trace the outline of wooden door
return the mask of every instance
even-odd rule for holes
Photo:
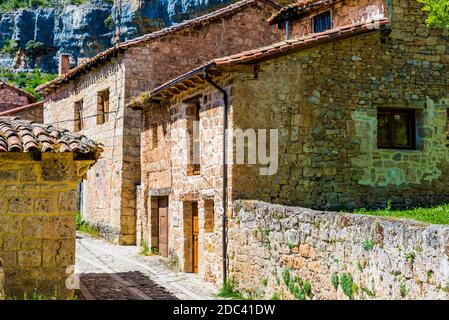
[[[198,211],[198,207],[197,203],[194,203],[192,207],[193,213],[192,211],[193,224],[192,222],[193,230],[192,234],[193,238],[193,244],[192,248],[193,250],[192,254],[193,258],[193,272],[196,273],[198,272],[198,238],[199,230]]]
[[[159,215],[159,251],[162,256],[167,257],[168,257],[168,197],[159,197],[158,201]]]

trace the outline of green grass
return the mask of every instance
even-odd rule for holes
[[[53,80],[57,75],[53,74],[43,73],[39,70],[35,70],[31,72],[17,72],[19,73],[12,72],[8,69],[0,69],[0,79],[8,83],[18,87],[32,94],[36,99],[41,100],[42,98],[35,90],[38,86],[49,81]]]
[[[83,221],[81,216],[79,212],[78,212],[76,216],[76,230],[80,232],[88,234],[92,236],[97,237],[100,235],[100,230],[97,228],[88,224],[84,221]]]
[[[141,242],[141,249],[139,253],[140,255],[147,256],[160,255],[160,254],[159,250],[154,248],[150,248],[147,242],[143,240]]]
[[[235,289],[235,283],[231,280],[227,280],[223,285],[219,291],[218,294],[219,297],[226,298],[236,299],[240,300],[244,299],[244,298],[243,294]]]
[[[449,224],[449,204],[445,204],[430,208],[418,208],[402,210],[393,210],[389,208],[381,210],[375,210],[371,211],[364,209],[358,209],[353,213],[388,217],[405,218],[412,219],[432,224]]]

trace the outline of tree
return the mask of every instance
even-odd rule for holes
[[[418,0],[425,5],[424,6],[423,10],[429,13],[428,17],[426,21],[430,27],[436,27],[445,29],[445,31],[449,31],[449,0]]]

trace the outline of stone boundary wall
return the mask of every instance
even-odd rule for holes
[[[263,202],[238,200],[234,202],[234,216],[229,222],[229,262],[230,278],[235,280],[237,289],[250,295],[255,298],[272,298],[277,296],[282,299],[308,298],[321,299],[449,299],[449,226],[430,225],[404,219],[383,218],[372,216],[318,211],[302,208],[268,204]],[[310,290],[312,295],[306,295]]]

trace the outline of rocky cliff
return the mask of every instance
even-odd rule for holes
[[[82,59],[90,57],[119,41],[124,41],[149,32],[181,22],[230,3],[232,0],[88,0],[84,3],[79,5],[54,5],[41,8],[16,10],[7,12],[0,12],[0,68],[25,69],[32,69],[39,68],[46,72],[56,73],[59,53],[69,53],[72,57],[72,65],[78,64]]]

